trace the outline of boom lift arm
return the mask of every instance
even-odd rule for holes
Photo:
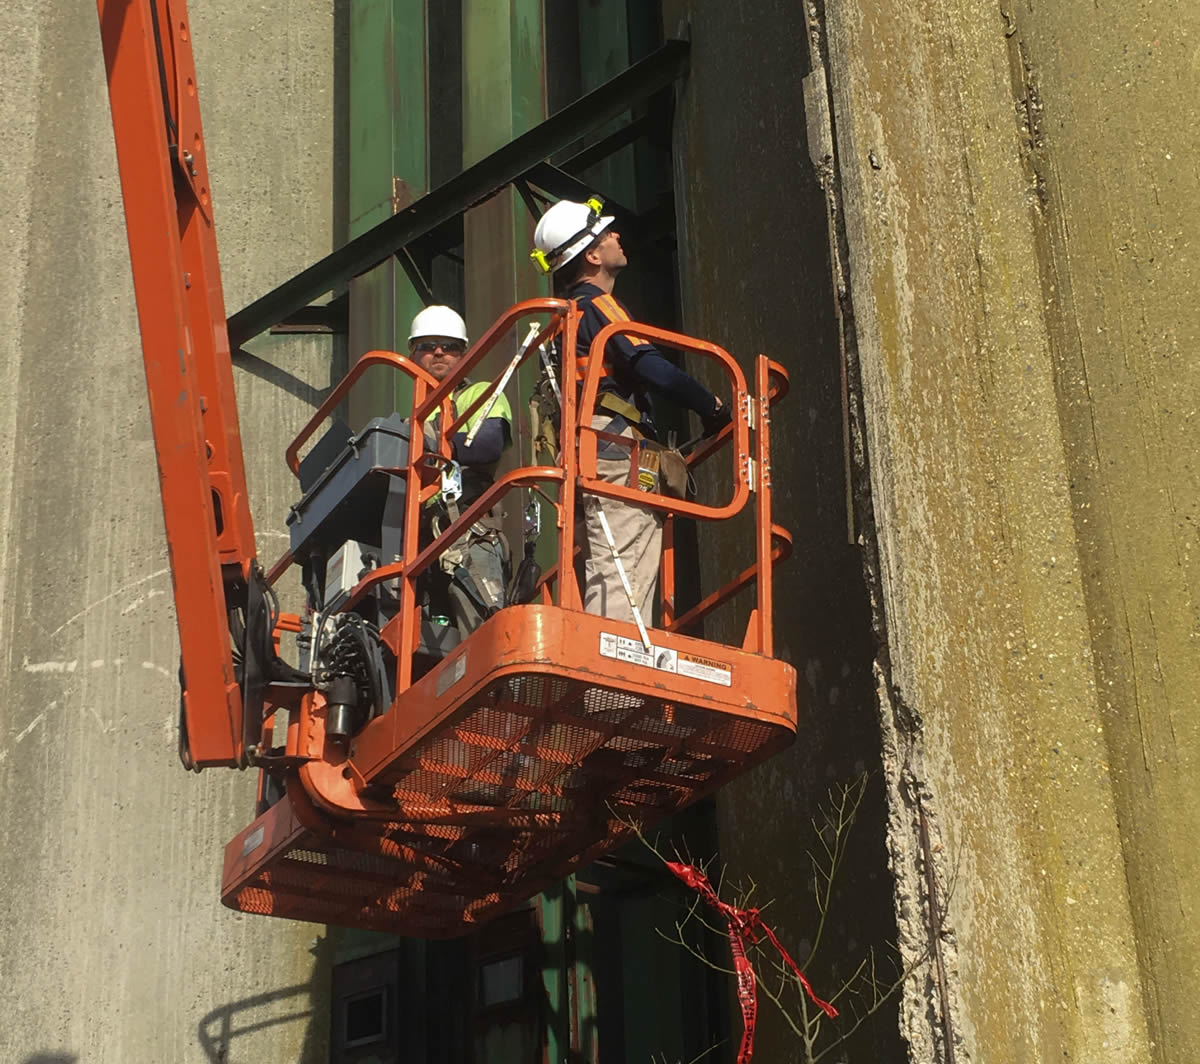
[[[240,614],[239,629],[250,633],[238,649],[247,676],[262,670],[264,603],[246,487],[222,288],[214,232],[206,148],[202,130],[185,0],[97,0],[110,97],[180,635],[182,703],[181,754],[187,767],[244,766],[261,730],[261,712],[248,712],[235,664],[229,617]]]

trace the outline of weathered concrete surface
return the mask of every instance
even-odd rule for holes
[[[0,914],[0,1059],[21,1064],[47,1054],[70,1061],[324,1061],[326,1052],[324,928],[243,917],[221,908],[217,895],[224,842],[251,816],[254,781],[248,773],[185,774],[175,756],[177,644],[119,188],[94,4],[20,1],[0,5],[0,182],[6,201],[0,287],[0,544],[0,624],[4,656],[0,676]],[[332,243],[333,3],[198,4],[193,27],[229,307],[233,310],[328,250]],[[251,490],[264,555],[278,553],[290,490],[281,457],[283,441],[328,382],[329,343],[266,341],[237,378]]]
[[[1196,626],[1194,413],[1197,408],[1194,279],[1186,250],[1195,243],[1197,172],[1177,164],[1194,120],[1198,9],[1184,3],[1097,9],[1081,2],[1011,5],[938,2],[908,7],[862,0],[827,7],[828,46],[868,439],[886,650],[881,688],[902,941],[910,957],[927,948],[928,901],[920,852],[918,801],[927,814],[939,894],[950,903],[942,949],[945,1018],[928,1010],[935,978],[913,980],[905,1001],[904,1028],[919,1048],[946,1022],[963,1060],[1179,1061],[1200,1059],[1196,930]]]
[[[1044,210],[1038,215],[1042,276],[1095,666],[1146,996],[1145,1008],[1158,1060],[1200,1060],[1200,848],[1200,552],[1200,470],[1196,461],[1200,405],[1200,310],[1197,306],[1200,177],[1194,164],[1194,137],[1200,122],[1200,11],[1194,3],[1140,3],[1107,9],[1101,22],[1082,3],[1044,4],[1016,11],[1009,53],[1028,102],[1031,169],[1044,184]]]

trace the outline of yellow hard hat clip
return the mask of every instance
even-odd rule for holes
[[[534,248],[530,253],[530,258],[542,274],[549,274],[551,271],[551,267],[545,255],[541,249]]]

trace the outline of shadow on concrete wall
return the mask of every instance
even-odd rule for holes
[[[206,1014],[199,1023],[197,1033],[199,1042],[208,1060],[214,1064],[224,1064],[233,1059],[232,1047],[237,1038],[308,1019],[308,1027],[299,1061],[303,1064],[315,1064],[324,1060],[327,1050],[326,1023],[320,1019],[319,1013],[325,1010],[312,1008],[314,997],[323,993],[323,988],[316,987],[310,982],[252,996],[223,1005]],[[294,1008],[272,1009],[269,1017],[261,1017],[262,1010],[294,999]],[[59,1064],[59,1058],[39,1058],[25,1064]],[[75,1064],[75,1058],[62,1058],[61,1064]]]
[[[243,349],[238,349],[233,352],[232,359],[234,365],[275,386],[314,408],[318,407],[329,394],[329,390],[315,387],[286,370],[263,359]]]
[[[39,1052],[23,1060],[19,1064],[78,1064],[79,1058],[74,1053],[58,1052]]]
[[[314,959],[312,979],[307,982],[249,996],[218,1006],[203,1016],[197,1027],[197,1039],[210,1064],[228,1064],[230,1060],[247,1058],[248,1049],[243,1046],[234,1054],[235,1043],[246,1036],[307,1021],[301,1050],[296,1059],[298,1064],[326,1064],[328,1058],[330,989],[333,949],[329,934],[321,934],[309,952]]]

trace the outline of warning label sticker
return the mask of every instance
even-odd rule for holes
[[[600,655],[670,673],[675,673],[708,682],[731,687],[731,667],[726,663],[653,645],[648,648],[639,640],[603,632],[600,637]]]
[[[727,687],[731,685],[731,667],[728,663],[680,651],[677,656],[677,670],[678,674]]]

